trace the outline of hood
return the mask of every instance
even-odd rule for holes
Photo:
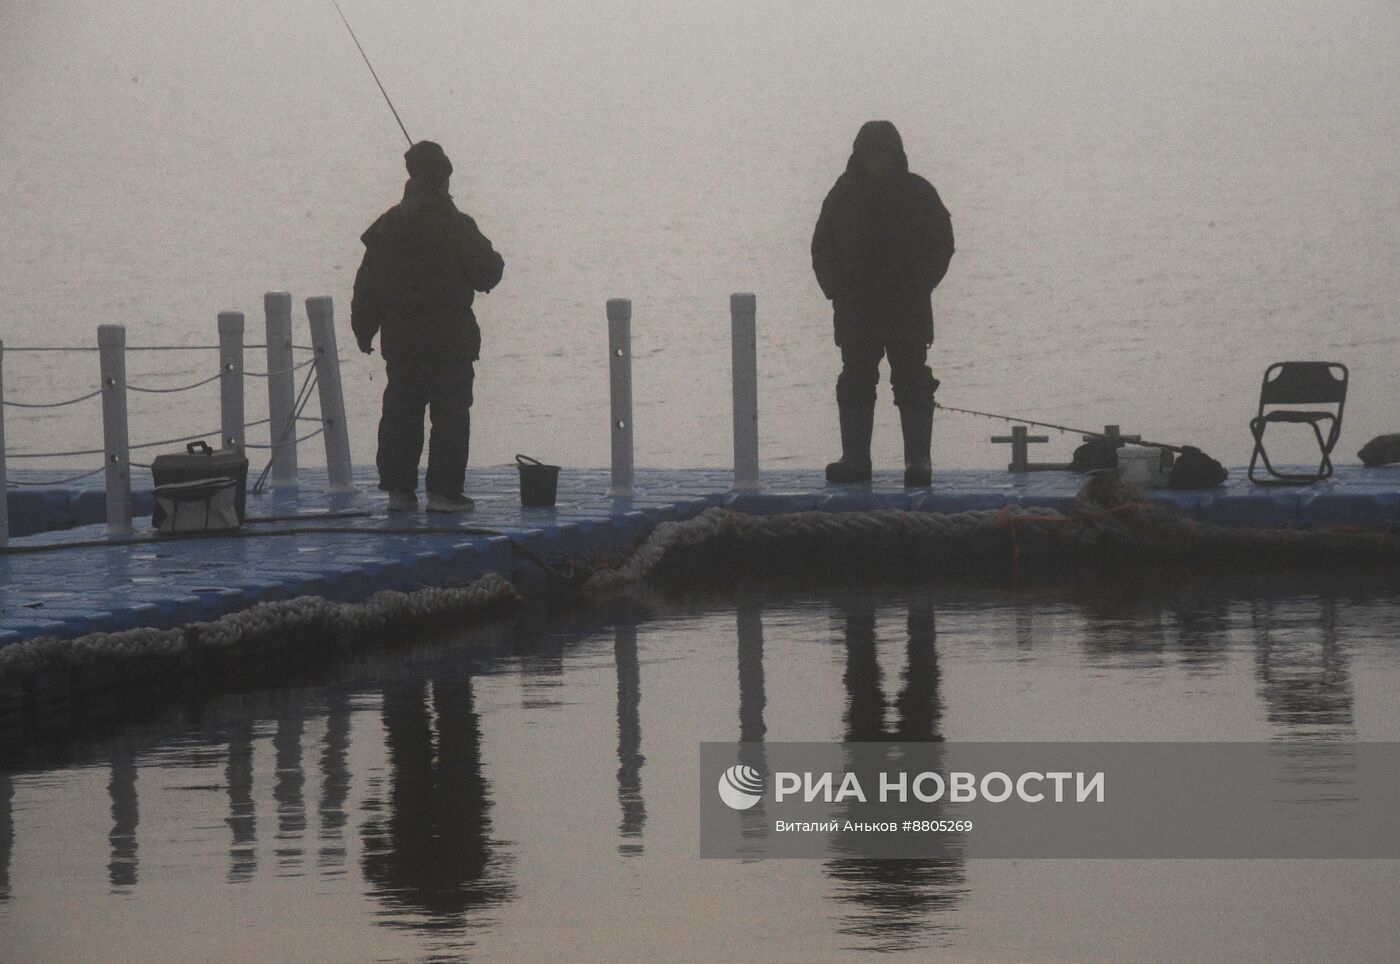
[[[905,154],[901,137],[892,122],[885,120],[872,120],[863,124],[855,139],[846,170],[848,174],[861,175],[865,173],[860,161],[862,153],[875,148],[886,148],[892,151],[895,156],[895,171],[908,172],[908,162]]]

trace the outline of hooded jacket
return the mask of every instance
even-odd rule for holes
[[[927,344],[933,341],[931,293],[945,275],[955,247],[950,217],[933,185],[910,170],[899,133],[889,121],[870,121],[863,125],[856,138],[846,171],[839,177],[823,203],[811,244],[813,269],[823,293],[833,302],[836,343],[914,341]],[[865,164],[865,153],[882,148],[890,152],[893,167],[882,176],[870,175]]]
[[[472,307],[475,292],[488,293],[502,278],[503,261],[471,217],[459,211],[446,191],[415,177],[406,183],[403,200],[380,216],[361,236],[366,250],[355,281],[350,325],[362,349],[379,332],[381,352],[386,360],[407,359],[449,362],[471,362],[479,357],[481,336]]]

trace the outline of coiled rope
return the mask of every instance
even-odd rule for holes
[[[1400,563],[1400,534],[1392,529],[1245,529],[1195,523],[1145,500],[1099,504],[1081,494],[1075,509],[1067,514],[1051,509],[1012,506],[947,514],[920,511],[884,510],[838,513],[811,511],[757,517],[714,507],[689,520],[660,523],[621,566],[592,573],[583,587],[592,592],[613,592],[648,578],[665,559],[702,546],[736,546],[749,558],[779,551],[792,559],[815,558],[811,550],[826,550],[823,560],[844,550],[912,549],[924,558],[956,564],[1007,560],[1015,576],[1023,559],[1194,561],[1246,559],[1307,566],[1343,562]]]
[[[493,572],[464,587],[426,587],[408,593],[385,589],[358,603],[341,603],[314,596],[264,603],[213,620],[171,629],[140,628],[112,633],[95,633],[76,638],[44,637],[9,644],[0,649],[0,679],[27,678],[46,671],[67,672],[117,668],[124,664],[154,661],[153,670],[177,667],[186,661],[229,654],[263,641],[276,639],[289,646],[306,631],[319,630],[338,634],[369,632],[429,618],[462,617],[502,605],[517,603],[521,597],[513,585]]]

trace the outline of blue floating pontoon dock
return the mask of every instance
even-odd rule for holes
[[[388,514],[371,470],[356,470],[357,494],[327,495],[325,474],[305,469],[301,486],[248,498],[248,518],[289,517],[286,521],[249,524],[253,537],[107,542],[102,488],[20,489],[8,495],[13,547],[61,546],[65,548],[0,556],[0,645],[41,636],[72,637],[144,627],[168,628],[215,618],[268,601],[316,595],[344,603],[362,600],[380,590],[464,584],[486,573],[498,573],[527,591],[543,582],[543,573],[529,555],[550,559],[611,552],[640,542],[660,521],[687,519],[717,505],[755,516],[806,511],[843,512],[883,509],[946,513],[1013,506],[1071,510],[1082,479],[1064,471],[1020,475],[991,471],[943,471],[929,489],[904,489],[896,472],[878,473],[870,486],[826,486],[819,470],[767,471],[759,491],[735,492],[731,470],[637,470],[633,498],[609,499],[607,470],[563,470],[554,509],[521,508],[515,468],[471,469],[467,486],[478,510],[464,516]],[[1250,484],[1238,468],[1225,485],[1198,491],[1151,490],[1151,500],[1197,522],[1236,527],[1274,528],[1387,527],[1400,521],[1400,467],[1371,469],[1344,465],[1329,481],[1303,487],[1263,487]],[[149,513],[150,493],[134,496],[137,511]],[[151,533],[138,519],[137,540]],[[349,517],[326,519],[324,513],[349,513]],[[283,537],[260,535],[294,529]]]
[[[1028,472],[1026,428],[1012,430],[1015,472],[938,470],[932,487],[905,489],[899,471],[877,473],[872,485],[828,486],[820,469],[759,472],[755,295],[731,295],[734,469],[633,470],[630,300],[607,301],[611,470],[563,470],[554,508],[522,508],[515,466],[471,470],[466,485],[478,508],[468,515],[389,514],[373,470],[352,467],[331,298],[306,299],[307,336],[294,334],[290,293],[265,293],[266,344],[245,345],[243,313],[219,313],[216,345],[128,345],[122,325],[99,325],[96,346],[27,346],[10,352],[88,352],[68,367],[100,379],[72,386],[70,399],[7,397],[0,409],[0,479],[7,487],[0,533],[10,540],[0,559],[0,651],[20,641],[130,631],[140,637],[216,622],[260,621],[259,604],[298,599],[358,605],[379,592],[467,586],[482,578],[501,592],[540,590],[550,569],[583,572],[614,564],[662,522],[687,520],[718,506],[741,514],[726,521],[806,512],[843,513],[879,510],[952,515],[1006,509],[1049,509],[1069,517],[1084,479],[1065,471]],[[1179,530],[1175,516],[1205,525],[1270,530],[1363,528],[1391,530],[1400,519],[1400,468],[1341,467],[1326,481],[1290,488],[1254,486],[1238,468],[1224,485],[1196,491],[1151,490],[1150,499],[1171,513],[1151,513]],[[268,451],[269,492],[248,498],[248,525],[238,532],[208,537],[160,538],[151,531],[152,492],[129,472],[156,451],[190,439],[211,439],[222,449]],[[6,451],[3,415],[7,407],[55,409],[74,405],[101,406],[103,447],[79,452]],[[182,393],[216,382],[219,389],[219,428],[174,439],[132,441],[127,392]],[[173,385],[157,374],[126,378],[128,354],[175,350],[207,367],[192,384]],[[326,468],[298,471],[297,443],[322,435]],[[99,456],[102,464],[61,472],[44,459]],[[249,421],[244,402],[266,386],[268,417]],[[943,520],[907,517],[897,524],[939,528]],[[1391,532],[1384,559],[1400,558],[1400,543]],[[257,371],[245,366],[251,349],[266,351]],[[12,664],[47,644],[8,651]],[[1031,525],[1053,525],[1057,518],[1026,519]],[[662,540],[635,559],[646,564]],[[1021,551],[1012,525],[1013,558]]]

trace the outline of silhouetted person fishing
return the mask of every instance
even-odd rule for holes
[[[931,484],[930,450],[934,392],[938,384],[925,360],[933,339],[931,293],[944,276],[955,248],[950,218],[936,190],[927,180],[909,171],[900,135],[889,121],[869,121],[860,128],[847,167],[825,199],[811,245],[814,272],[825,296],[833,302],[836,344],[841,348],[843,368],[836,385],[843,457],[827,466],[827,480],[840,483],[863,482],[871,478],[870,448],[880,359],[888,357],[894,401],[900,412],[904,448],[906,487]]]
[[[362,236],[366,250],[356,278],[350,320],[360,351],[369,354],[377,332],[386,365],[387,380],[378,435],[379,487],[389,493],[389,511],[416,511],[418,468],[423,448],[425,407],[432,421],[426,481],[428,512],[469,512],[474,502],[463,493],[468,458],[474,367],[482,337],[472,307],[475,292],[488,293],[502,278],[503,260],[470,217],[457,209],[448,190],[453,166],[438,143],[419,141],[404,154],[409,177],[402,201],[381,215]]]

